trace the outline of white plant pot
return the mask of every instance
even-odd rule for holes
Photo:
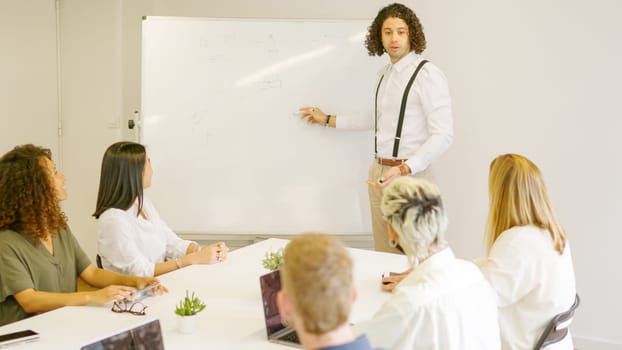
[[[189,334],[194,333],[196,329],[196,325],[197,315],[187,316],[183,316],[177,315],[178,320],[177,321],[178,325],[178,329],[181,333],[185,334]]]

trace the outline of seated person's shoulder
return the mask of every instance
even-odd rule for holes
[[[138,220],[138,216],[127,211],[121,209],[113,208],[109,208],[101,214],[97,222],[97,227],[99,231],[107,231],[112,229],[115,230],[120,226],[130,225]]]
[[[101,214],[98,220],[100,221],[103,220],[109,220],[118,217],[130,217],[129,213],[126,211],[121,209],[113,208],[108,208],[102,213]]]
[[[542,229],[529,225],[525,226],[515,226],[501,233],[493,246],[498,249],[501,248],[517,251],[531,250],[538,245],[537,243],[547,238],[546,233],[542,231]]]
[[[20,234],[12,230],[4,230],[0,232],[0,249],[4,249],[11,246],[22,245],[28,241]]]
[[[442,292],[443,283],[438,280],[442,280],[445,277],[437,276],[428,276],[422,279],[410,274],[399,284],[394,289],[391,297],[387,303],[393,306],[397,309],[401,309],[401,306],[408,305],[413,308],[421,307],[438,299]]]

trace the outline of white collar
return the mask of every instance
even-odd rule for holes
[[[419,55],[416,54],[415,51],[412,51],[403,57],[397,62],[391,65],[392,69],[394,69],[398,72],[400,72],[413,63],[419,59]]]
[[[432,271],[439,270],[443,268],[454,260],[456,259],[454,254],[450,247],[446,247],[426,259],[418,265],[414,267],[412,272],[407,276],[417,279],[427,274]]]

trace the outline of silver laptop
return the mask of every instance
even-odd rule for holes
[[[133,328],[98,341],[84,346],[80,350],[93,350],[116,349],[149,350],[164,350],[163,338],[159,320],[154,320],[144,324]]]
[[[302,348],[302,346],[295,331],[291,327],[283,325],[278,309],[276,300],[278,291],[281,289],[280,271],[276,270],[264,275],[260,276],[260,284],[267,336],[269,341],[286,345]]]
[[[23,330],[19,331],[0,335],[0,348],[4,348],[6,346],[12,345],[20,343],[25,343],[39,340],[39,334],[31,330]]]

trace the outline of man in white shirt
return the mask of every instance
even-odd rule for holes
[[[379,72],[378,84],[375,88],[375,113],[368,118],[357,118],[340,114],[338,123],[335,115],[326,114],[316,107],[300,108],[301,118],[306,119],[309,123],[341,128],[375,130],[375,159],[369,170],[369,193],[375,250],[398,253],[399,251],[388,245],[386,227],[379,208],[382,195],[382,188],[397,176],[411,174],[431,178],[429,167],[450,145],[453,139],[453,125],[451,103],[447,81],[440,69],[420,56],[426,46],[426,41],[421,24],[413,11],[404,5],[396,3],[381,9],[369,29],[366,44],[369,54],[380,56],[386,52],[392,61]]]

